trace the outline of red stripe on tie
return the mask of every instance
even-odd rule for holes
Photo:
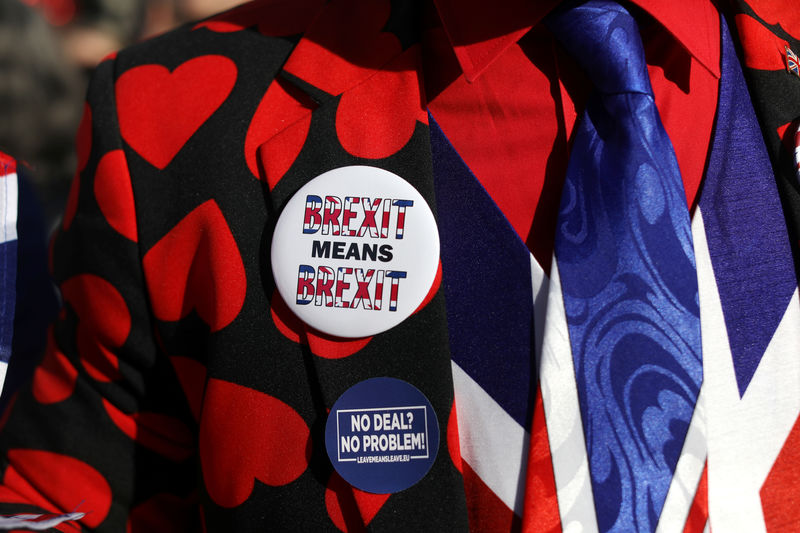
[[[768,531],[794,531],[800,523],[800,506],[797,505],[798,489],[797,481],[800,475],[800,418],[798,418],[786,440],[772,468],[760,490],[760,494],[766,527]]]
[[[707,462],[706,462],[690,509],[684,529],[684,533],[703,533],[708,519],[708,494],[707,471]]]
[[[522,530],[527,533],[558,532],[562,530],[551,454],[541,391],[539,386],[536,395],[526,477]]]
[[[471,533],[519,532],[521,528],[521,521],[491,490],[471,468],[466,461],[462,462],[469,523]]]

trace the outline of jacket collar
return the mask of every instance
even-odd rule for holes
[[[288,76],[322,91],[317,98],[323,94],[338,95],[354,87],[397,59],[416,39],[411,34],[417,27],[417,2],[391,2],[387,0],[334,0],[324,5],[312,19],[302,38],[285,64],[284,71]],[[503,0],[499,2],[487,2],[483,0],[432,0],[466,80],[473,81],[498,57],[548,14],[562,0]],[[665,2],[661,0],[631,0],[634,4],[653,17],[687,52],[716,77],[720,76],[719,14],[710,0],[686,0],[682,2]],[[386,28],[405,28],[406,35],[389,32]]]
[[[440,19],[467,81],[472,82],[498,57],[540,21],[558,4],[560,0],[544,0],[539,2],[528,0],[504,0],[500,2],[487,2],[483,0],[434,0]]]

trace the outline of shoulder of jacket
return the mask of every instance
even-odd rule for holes
[[[117,74],[136,66],[147,64],[160,64],[172,70],[190,58],[205,55],[218,55],[231,58],[241,69],[251,65],[255,68],[267,68],[272,64],[284,62],[325,3],[321,0],[254,0],[203,20],[187,23],[164,33],[127,47],[114,55]]]

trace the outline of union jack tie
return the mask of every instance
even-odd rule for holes
[[[619,112],[630,108],[656,118],[645,76],[620,88],[594,81],[612,95],[594,95],[574,133],[573,160],[566,182],[558,248],[574,254],[557,255],[549,280],[431,117],[431,138],[442,245],[443,282],[447,303],[458,425],[450,415],[447,444],[464,474],[471,530],[544,532],[578,529],[585,531],[735,531],[794,531],[800,520],[794,498],[800,455],[800,388],[800,305],[786,226],[767,153],[726,24],[721,20],[721,75],[716,122],[703,186],[690,226],[685,197],[670,145],[658,123],[632,129],[633,119]],[[577,227],[614,234],[592,251],[608,260],[608,250],[631,250],[634,245],[616,236],[632,234],[646,244],[657,242],[646,272],[611,273],[615,298],[598,306],[603,289],[583,303],[575,292],[600,273],[589,268],[576,287],[569,287],[570,260],[582,259],[575,241]],[[594,23],[612,19],[609,33],[618,45],[639,32],[615,4],[592,2],[584,5]],[[659,173],[658,188],[627,168],[638,168],[618,154],[631,149],[640,166],[651,158]],[[647,74],[639,56],[607,51],[625,69]],[[583,28],[567,44],[577,56],[601,45],[586,42]],[[648,157],[638,158],[631,130],[642,131]],[[587,59],[590,68],[611,72],[599,59]],[[574,225],[576,214],[573,205],[583,208],[585,225]],[[644,335],[661,331],[667,349]],[[607,207],[622,197],[638,208]],[[631,332],[623,329],[640,317],[650,318]],[[673,276],[647,286],[666,267]],[[629,266],[638,262],[619,253],[617,262]],[[606,171],[617,188],[606,191]],[[562,24],[583,24],[566,14]],[[611,170],[593,166],[594,160],[610,164]],[[633,184],[635,194],[623,195],[624,186]],[[594,342],[617,334],[616,343]],[[626,215],[639,212],[643,218],[630,222]],[[637,343],[651,349],[624,351]],[[610,355],[594,347],[611,345]],[[531,360],[531,346],[536,346],[537,360]]]

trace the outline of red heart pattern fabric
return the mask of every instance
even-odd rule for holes
[[[160,413],[142,412],[127,414],[123,412],[108,401],[103,400],[103,406],[114,424],[124,433],[133,440],[175,462],[182,462],[194,453],[193,439],[190,429],[178,419]]]
[[[33,378],[33,394],[37,401],[43,404],[48,404],[60,402],[71,396],[75,387],[78,371],[67,358],[65,354],[56,347],[51,327],[48,333],[48,338],[46,350],[43,360],[35,370]]]
[[[121,347],[127,338],[131,327],[131,317],[125,301],[115,287],[105,279],[92,274],[82,274],[69,279],[60,286],[65,303],[73,309],[78,317],[77,346],[83,366],[90,376],[99,382],[110,382],[119,378],[119,361],[115,352],[117,348]]]
[[[792,36],[796,38],[800,37],[800,13],[798,10],[789,8],[785,3],[778,0],[762,0],[758,2],[752,2],[751,7],[759,17],[763,19],[768,24],[772,26],[780,25],[784,31],[789,32]]]
[[[126,160],[122,150],[115,150],[104,155],[98,164],[94,181],[94,191],[97,203],[101,211],[108,222],[115,230],[125,237],[135,242],[138,238],[136,223],[133,193]]]
[[[312,353],[320,357],[328,359],[339,359],[355,354],[370,342],[371,337],[356,339],[344,339],[335,337],[319,332],[308,326],[292,313],[277,291],[275,289],[271,301],[270,310],[272,319],[277,329],[287,338],[294,342],[310,346]]]
[[[295,410],[275,397],[233,383],[212,379],[207,384],[206,402],[201,421],[199,441],[200,457],[206,489],[214,502],[223,507],[230,508],[241,504],[249,497],[256,481],[273,486],[287,485],[297,479],[307,468],[310,455],[310,432],[304,421]],[[243,418],[235,413],[247,413]]]
[[[121,136],[138,154],[158,169],[163,169],[168,165],[189,139],[224,102],[233,88],[237,75],[236,65],[227,57],[216,55],[208,55],[194,58],[183,63],[172,71],[161,65],[143,65],[127,71],[117,80],[115,88]]]
[[[107,481],[99,472],[81,460],[61,454],[46,451],[26,449],[15,449],[9,451],[7,455],[9,462],[3,476],[3,485],[0,489],[0,500],[7,502],[29,502],[50,512],[63,513],[79,509],[91,510],[81,521],[87,527],[95,527],[102,523],[108,513],[111,503],[111,491]]]
[[[759,47],[748,49],[743,58],[746,65],[750,68],[761,70],[785,70],[785,48],[788,44],[763,26],[751,16],[744,14],[738,14],[735,18],[737,29],[744,39],[750,39],[763,45]]]
[[[418,121],[424,124],[428,122],[424,98],[420,92],[417,72],[420,67],[419,49],[415,47],[408,50],[391,63],[387,68],[376,73],[368,82],[358,86],[342,95],[336,118],[336,131],[341,144],[350,154],[367,159],[377,159],[389,157],[397,152],[410,140]],[[386,109],[392,109],[393,113],[387,113]]]
[[[213,331],[218,331],[234,320],[243,304],[247,285],[244,268],[236,242],[216,202],[211,200],[194,209],[147,252],[143,260],[143,266],[155,316],[160,320],[174,322],[186,316],[194,309]]]
[[[285,83],[279,81],[271,84],[256,111],[249,126],[244,146],[247,165],[254,177],[260,177],[257,155],[260,155],[271,190],[293,163],[305,143],[311,120],[311,110],[316,106],[309,98],[296,89],[292,91]],[[269,143],[269,153],[259,153],[259,147],[277,135],[281,137]]]

